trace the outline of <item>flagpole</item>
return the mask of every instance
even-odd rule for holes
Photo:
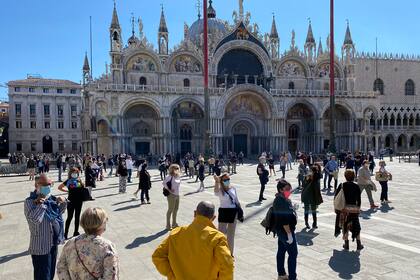
[[[329,150],[330,152],[335,153],[336,151],[335,126],[335,121],[334,117],[335,113],[335,67],[334,58],[335,54],[334,41],[334,0],[330,0],[330,118],[329,123],[330,121]]]
[[[211,151],[210,142],[210,115],[209,88],[208,53],[208,23],[207,4],[207,0],[203,0],[203,32],[204,42],[203,46],[204,64],[203,62],[204,68],[204,108],[204,120],[205,124],[204,128],[205,130],[204,139],[204,143],[205,153],[208,157]]]

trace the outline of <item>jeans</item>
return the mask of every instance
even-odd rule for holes
[[[144,202],[144,198],[146,198],[146,199],[149,203],[150,199],[149,194],[149,189],[141,189],[141,193],[140,196],[141,202]]]
[[[32,263],[34,268],[34,272],[33,279],[36,280],[53,280],[55,275],[56,262],[57,256],[57,247],[56,245],[51,247],[49,254],[43,255],[32,255]]]
[[[61,182],[62,180],[61,176],[62,178],[62,167],[59,167],[58,170],[58,181]]]
[[[107,174],[110,176],[112,176],[113,172],[113,165],[110,165],[109,168],[110,168],[110,172]]]
[[[286,166],[280,166],[280,169],[282,173],[282,179],[286,178],[285,177],[285,172]]]
[[[369,185],[359,185],[361,193],[364,191],[362,190],[366,190],[366,192],[371,206],[372,204],[373,206],[374,202],[372,194],[372,187]]]
[[[381,186],[381,191],[380,200],[383,201],[388,201],[388,181],[381,181],[379,182]]]
[[[131,183],[132,171],[132,169],[127,169],[128,173],[128,180],[127,178],[128,183]]]
[[[297,262],[297,258],[298,252],[296,238],[294,234],[293,235],[293,243],[289,244],[281,238],[279,236],[278,240],[277,263],[277,271],[279,276],[287,275],[284,266],[285,257],[286,251],[288,254],[288,269],[289,279],[291,280],[295,280],[297,277],[296,270]]]
[[[65,224],[65,237],[67,240],[70,225],[73,218],[73,214],[75,214],[74,229],[74,233],[76,234],[78,233],[80,217],[82,207],[83,203],[82,201],[78,201],[74,202],[70,201],[67,206],[67,218]]]
[[[267,185],[262,183],[262,182],[259,183],[261,184],[259,198],[260,201],[263,200],[263,196],[265,188],[265,185]]]

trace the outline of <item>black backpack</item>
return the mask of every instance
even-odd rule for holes
[[[274,212],[273,207],[272,205],[267,212],[266,215],[266,216],[260,224],[265,228],[266,234],[267,235],[273,234],[273,237],[276,237],[276,225]]]

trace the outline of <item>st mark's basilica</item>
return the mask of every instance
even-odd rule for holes
[[[298,150],[319,153],[329,146],[329,38],[324,42],[316,40],[310,22],[303,50],[297,47],[294,30],[291,34],[291,43],[284,52],[280,53],[280,36],[273,16],[271,31],[267,33],[261,32],[257,23],[250,22],[251,14],[244,11],[243,0],[239,0],[239,7],[230,22],[217,18],[217,7],[211,0],[208,9],[209,24],[210,131],[211,147],[215,153],[231,151],[242,151],[248,156],[258,154],[263,151],[271,151],[276,154],[288,150],[292,152]],[[199,153],[204,151],[204,136],[203,43],[203,19],[199,17],[190,25],[185,24],[183,42],[169,50],[170,28],[166,23],[164,10],[161,11],[157,45],[151,44],[143,32],[143,24],[140,20],[134,27],[128,40],[124,42],[115,4],[109,30],[110,50],[110,66],[101,77],[94,79],[89,74],[89,62],[86,56],[83,68],[84,78],[82,121],[82,150],[86,152],[112,154],[123,152],[139,154]],[[342,44],[336,43],[335,85],[336,91],[336,108],[335,112],[337,150],[379,150],[389,146],[397,151],[415,150],[420,147],[420,98],[416,85],[420,85],[420,57],[402,54],[373,54],[357,51],[348,25]]]

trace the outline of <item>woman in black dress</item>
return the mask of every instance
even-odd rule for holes
[[[361,228],[359,220],[359,216],[361,203],[361,196],[360,187],[354,183],[355,176],[355,172],[352,170],[346,170],[344,175],[346,179],[346,183],[340,184],[335,193],[336,198],[340,191],[344,191],[345,203],[345,207],[340,211],[336,209],[336,213],[335,234],[336,238],[342,231],[344,243],[343,247],[345,250],[349,250],[349,230],[352,234],[352,239],[354,243],[355,238],[357,242],[357,250],[361,250],[365,247],[361,243],[360,236]]]

